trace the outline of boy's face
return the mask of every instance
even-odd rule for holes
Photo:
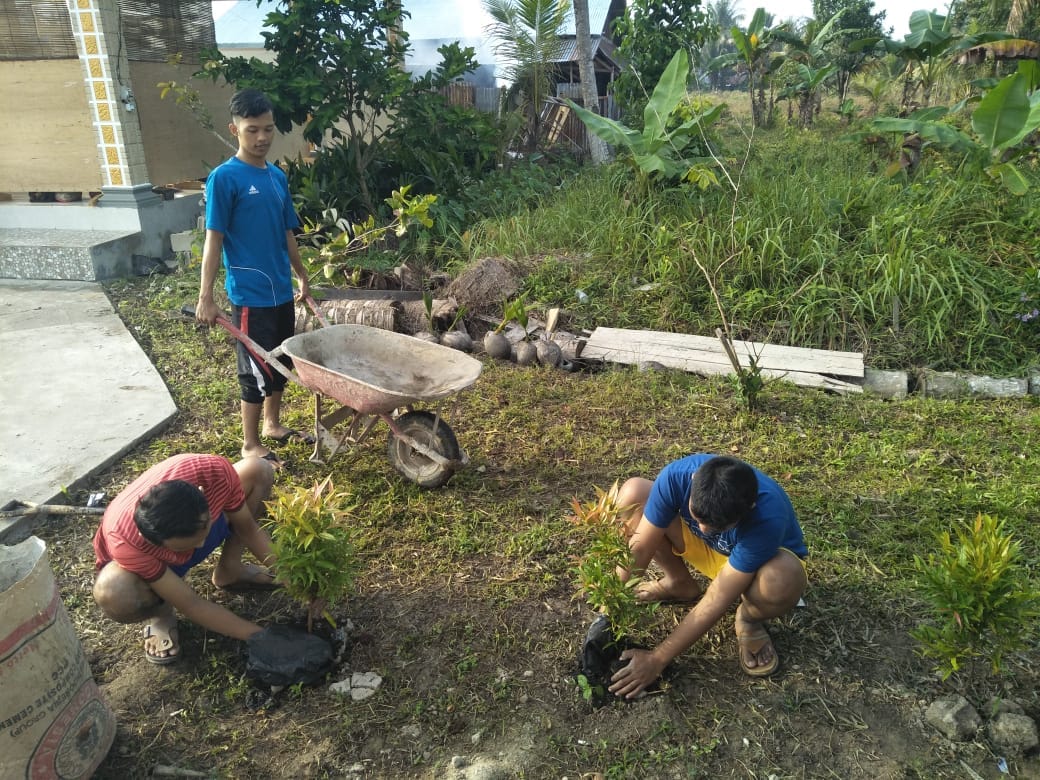
[[[194,535],[182,537],[172,537],[165,540],[162,546],[174,552],[185,552],[193,550],[202,546],[206,539],[212,525],[212,519],[209,513],[205,512],[200,517],[201,527]]]
[[[260,165],[264,163],[276,130],[272,112],[267,112],[254,117],[234,117],[228,128],[233,135],[237,137],[239,145],[239,157],[245,161],[253,164]]]

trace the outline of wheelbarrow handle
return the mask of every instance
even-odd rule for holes
[[[295,373],[282,364],[278,358],[284,354],[283,348],[279,346],[272,350],[268,351],[256,342],[247,334],[232,323],[225,314],[220,314],[216,320],[216,324],[222,327],[241,343],[256,357],[261,359],[291,381],[299,383],[299,379]],[[187,304],[181,307],[181,312],[194,318],[196,314],[195,307]]]

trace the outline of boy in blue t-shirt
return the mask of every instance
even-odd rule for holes
[[[794,510],[784,490],[766,474],[733,457],[698,454],[681,458],[665,467],[654,482],[638,477],[627,480],[618,492],[618,506],[632,507],[625,523],[635,564],[625,577],[643,573],[652,559],[663,571],[662,579],[641,583],[637,592],[641,601],[696,604],[680,625],[653,650],[628,649],[620,657],[630,662],[612,677],[611,692],[631,699],[658,678],[667,664],[698,641],[739,598],[735,621],[742,670],[752,676],[767,676],[777,669],[779,660],[765,626],[766,620],[786,614],[798,603],[807,585],[804,561],[808,553]],[[688,563],[712,582],[706,590],[691,576]]]
[[[309,295],[308,275],[301,260],[293,230],[300,225],[292,204],[285,173],[265,159],[276,132],[271,101],[255,88],[236,91],[230,102],[231,121],[229,129],[240,145],[235,156],[213,169],[206,182],[206,228],[199,297],[196,314],[198,320],[212,326],[221,312],[213,297],[213,286],[222,259],[226,272],[226,291],[233,308],[233,323],[263,348],[271,351],[295,333],[295,309],[291,270],[299,279],[299,298]],[[281,465],[276,455],[261,442],[260,435],[283,443],[293,437],[313,443],[313,437],[285,427],[280,421],[281,403],[286,378],[239,342],[237,348],[243,434],[242,457],[257,456]]]

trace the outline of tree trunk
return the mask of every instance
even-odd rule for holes
[[[588,0],[573,0],[573,10],[575,18],[576,39],[582,96],[582,101],[586,110],[600,114],[597,84],[595,74],[592,51]],[[602,164],[608,160],[607,144],[597,136],[586,130],[590,154],[594,164]]]

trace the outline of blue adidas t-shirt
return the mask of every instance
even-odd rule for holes
[[[223,260],[226,271],[226,290],[231,303],[240,306],[269,307],[281,305],[293,300],[293,286],[285,231],[299,226],[299,221],[293,208],[285,173],[270,162],[261,169],[233,157],[211,171],[206,183],[206,228],[223,233]]]
[[[717,534],[704,535],[688,510],[693,475],[700,466],[715,456],[710,454],[694,454],[672,462],[663,469],[654,482],[643,513],[649,522],[658,528],[666,528],[678,514],[694,535],[702,539],[715,551],[728,557],[731,567],[745,573],[753,573],[776,555],[780,548],[787,548],[803,559],[808,553],[803,534],[788,496],[774,480],[753,467],[758,483],[758,496],[751,517],[739,526]]]

